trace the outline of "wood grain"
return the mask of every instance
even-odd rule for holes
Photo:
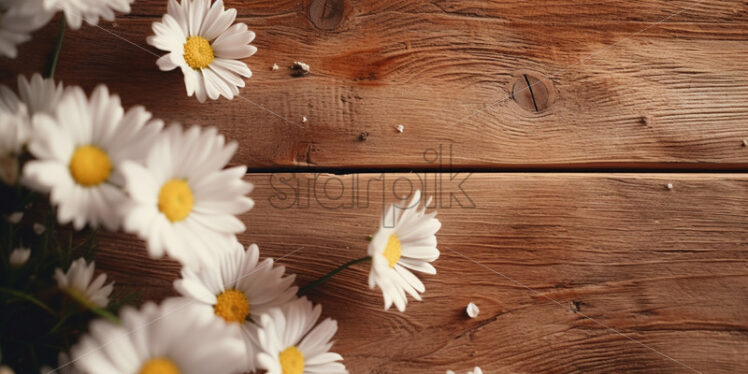
[[[621,1],[542,1],[530,6],[522,1],[343,1],[339,18],[329,8],[323,30],[308,16],[313,1],[226,1],[257,34],[258,54],[246,60],[254,73],[239,99],[202,104],[186,96],[180,72],[161,73],[155,65],[157,51],[144,43],[152,23],[165,10],[165,0],[138,0],[130,16],[68,34],[57,75],[62,80],[89,88],[103,82],[122,96],[126,105],[143,104],[165,120],[215,125],[242,145],[234,161],[256,169],[436,169],[444,165],[428,161],[423,154],[442,145],[452,145],[451,165],[474,169],[579,169],[604,168],[693,169],[748,169],[748,148],[740,146],[748,134],[748,6],[745,1],[639,1],[636,7]],[[34,41],[23,46],[18,60],[4,60],[0,80],[10,82],[16,74],[43,70],[54,45],[56,22],[36,33]],[[513,86],[527,74],[546,81],[551,99],[546,109],[535,113],[511,99]],[[287,68],[297,59],[311,65],[311,75],[293,79]],[[405,125],[403,134],[395,131],[398,124]],[[274,62],[283,69],[270,71]]]
[[[434,195],[443,228],[437,236],[442,255],[435,263],[438,275],[422,277],[427,289],[422,302],[411,301],[405,313],[384,310],[380,291],[367,289],[367,264],[345,271],[309,296],[324,305],[324,314],[340,321],[334,349],[342,354],[351,373],[437,373],[450,368],[464,372],[478,364],[487,373],[687,373],[687,366],[704,373],[748,373],[748,176],[727,174],[477,174],[456,176],[412,174],[319,174],[257,174],[246,177],[257,186],[252,194],[257,206],[242,218],[249,228],[240,241],[259,244],[263,256],[278,258],[303,284],[366,252],[366,237],[377,229],[384,200],[390,202],[426,182],[425,191]],[[171,295],[170,284],[179,271],[175,263],[165,260],[155,261],[145,258],[143,245],[129,237],[111,234],[102,239],[102,251],[96,262],[123,286],[141,288],[150,299]],[[471,321],[462,313],[471,300],[482,309],[479,317]]]

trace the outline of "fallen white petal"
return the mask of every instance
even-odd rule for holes
[[[466,311],[467,315],[471,318],[476,318],[479,314],[479,309],[475,303],[471,302],[466,306]]]

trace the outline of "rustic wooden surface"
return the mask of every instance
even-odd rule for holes
[[[552,0],[529,3],[523,1],[329,0],[328,13],[309,12],[322,1],[226,1],[257,34],[258,54],[245,60],[255,73],[241,93],[245,99],[201,104],[185,95],[181,72],[160,73],[152,53],[162,54],[145,43],[151,24],[166,10],[166,0],[137,0],[130,15],[116,21],[68,33],[57,77],[87,87],[106,82],[129,105],[144,104],[161,118],[189,123],[214,124],[242,144],[235,161],[256,168],[438,168],[423,157],[425,150],[450,143],[455,151],[454,164],[463,167],[489,169],[565,168],[569,169],[614,168],[747,169],[748,148],[740,146],[748,131],[748,2],[733,0],[676,1],[646,0],[637,2]],[[20,58],[5,64],[0,80],[9,81],[16,74],[43,70],[54,44],[58,26],[53,22],[20,50]],[[510,98],[516,83],[523,84],[525,74],[546,80],[535,88],[551,94],[547,108],[538,113],[518,94],[518,102]],[[292,78],[287,67],[298,59],[311,65],[311,76]],[[401,135],[394,128],[400,123],[406,127]],[[359,141],[362,133],[368,133],[367,141]],[[283,68],[271,71],[274,62]]]
[[[258,54],[245,60],[254,72],[238,99],[201,104],[186,96],[180,72],[160,73],[154,63],[160,52],[145,44],[151,25],[166,9],[166,0],[136,0],[131,14],[108,23],[67,32],[57,78],[90,89],[104,82],[129,105],[145,104],[155,115],[168,121],[214,125],[241,145],[233,162],[247,164],[251,171],[368,171],[376,174],[250,174],[257,206],[242,218],[249,228],[240,240],[259,243],[263,256],[279,258],[304,283],[365,252],[367,235],[375,231],[384,200],[392,201],[393,183],[400,192],[423,175],[379,172],[446,169],[439,192],[430,181],[425,189],[454,204],[437,206],[444,227],[438,235],[442,256],[435,264],[440,274],[423,278],[427,288],[423,302],[410,302],[406,313],[383,312],[381,294],[366,287],[367,265],[358,265],[309,295],[340,323],[336,346],[352,373],[438,373],[450,368],[462,373],[479,364],[486,373],[627,373],[748,373],[748,174],[725,174],[748,170],[748,100],[748,0],[537,1],[428,0],[224,0],[257,35]],[[106,234],[98,264],[123,286],[141,289],[146,299],[170,296],[179,266],[168,260],[147,260],[141,243],[129,236]],[[21,47],[18,60],[0,60],[0,83],[14,83],[15,75],[44,71],[54,46],[58,24],[56,19]],[[306,186],[315,179],[318,190],[300,190],[297,204],[278,198],[293,185]],[[467,201],[457,188],[465,173],[450,181],[450,171],[476,170],[462,185],[475,207],[460,206]],[[287,67],[297,60],[310,64],[312,73],[304,78],[292,78]],[[467,320],[462,311],[471,299],[482,309],[477,320]],[[611,172],[707,172],[687,174],[624,174]],[[353,181],[359,186],[356,203],[350,206]]]
[[[411,301],[405,313],[383,311],[381,291],[367,289],[368,265],[359,265],[341,274],[309,296],[324,305],[324,313],[341,322],[334,349],[343,355],[351,373],[439,373],[449,368],[465,370],[479,364],[486,373],[597,372],[685,373],[691,371],[661,354],[703,373],[748,373],[748,175],[630,174],[471,174],[462,185],[466,195],[445,175],[435,200],[443,227],[438,236],[442,256],[435,263],[438,275],[422,277],[427,289],[422,302]],[[240,239],[244,243],[258,242],[262,255],[278,258],[304,284],[344,262],[365,255],[368,236],[378,228],[383,196],[392,202],[393,190],[406,195],[411,187],[427,179],[426,191],[433,193],[433,175],[403,174],[318,175],[306,174],[248,175],[255,186],[256,207],[241,218],[249,227]],[[141,288],[147,297],[159,298],[172,293],[170,287],[179,270],[175,262],[147,260],[141,244],[126,237],[104,239],[98,263],[123,285]],[[464,307],[472,300],[482,309],[475,321],[464,316]],[[458,198],[449,208],[450,195]]]

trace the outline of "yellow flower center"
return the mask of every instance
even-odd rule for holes
[[[184,45],[184,58],[187,64],[194,69],[202,69],[208,67],[213,62],[214,58],[213,50],[208,40],[200,36],[193,36],[188,38]]]
[[[158,198],[158,209],[172,222],[176,222],[184,220],[192,210],[194,204],[194,200],[192,192],[188,184],[185,180],[177,179],[172,179],[165,183],[161,189]]]
[[[217,302],[214,307],[215,314],[221,317],[228,322],[244,322],[246,318],[249,314],[250,308],[249,302],[246,296],[243,292],[233,289],[229,289],[217,296]]]
[[[139,374],[179,374],[181,373],[177,366],[170,360],[166,358],[153,358],[146,362],[140,369]]]
[[[281,366],[282,370],[282,374],[302,374],[305,368],[305,364],[303,355],[296,346],[291,346],[282,351],[279,355],[279,359]]]
[[[388,240],[387,244],[383,253],[383,256],[388,260],[390,268],[394,268],[395,264],[398,262],[401,257],[402,247],[399,238],[395,234],[391,234]]]
[[[111,161],[107,154],[101,148],[91,145],[79,146],[74,152],[69,164],[69,169],[74,180],[79,184],[83,186],[89,187],[98,185],[107,180],[112,170]]]

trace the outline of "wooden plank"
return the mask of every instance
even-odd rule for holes
[[[488,373],[593,372],[690,373],[682,364],[704,373],[748,373],[748,200],[748,176],[725,174],[459,174],[451,182],[449,175],[392,174],[328,175],[298,174],[248,175],[256,187],[252,194],[257,206],[242,218],[249,228],[240,241],[258,243],[263,255],[277,258],[304,283],[366,252],[366,237],[377,229],[384,200],[389,201],[427,180],[425,190],[434,194],[443,228],[437,236],[442,255],[435,263],[438,275],[422,277],[427,289],[422,302],[410,302],[406,312],[383,311],[381,292],[367,289],[368,266],[360,265],[341,274],[309,297],[324,305],[324,314],[340,321],[335,350],[343,355],[351,373],[409,373],[442,372],[449,367],[463,372],[478,364]],[[122,285],[143,289],[148,297],[159,298],[171,293],[169,284],[179,271],[174,262],[146,260],[142,245],[128,237],[111,235],[102,240],[103,251],[96,262]],[[465,318],[462,311],[470,300],[476,302],[482,312],[475,321]]]
[[[234,161],[255,168],[439,168],[423,154],[442,145],[452,144],[454,167],[485,169],[568,168],[748,168],[748,147],[741,146],[748,133],[748,7],[741,1],[643,1],[641,8],[615,1],[593,2],[548,1],[531,9],[518,0],[502,2],[467,1],[413,2],[345,2],[348,12],[333,30],[318,30],[298,1],[229,2],[247,16],[241,19],[257,32],[258,54],[246,60],[255,73],[239,99],[201,104],[185,95],[181,74],[159,72],[145,43],[154,15],[163,11],[164,1],[136,1],[134,16],[101,25],[105,30],[89,27],[68,34],[57,75],[62,80],[91,88],[98,83],[106,83],[130,105],[143,104],[165,120],[216,125],[242,145]],[[12,81],[16,74],[42,70],[53,48],[57,25],[53,22],[21,49],[20,59],[5,61],[0,81]],[[525,75],[539,78],[536,95],[545,88],[551,100],[544,111],[536,113],[525,85]],[[297,59],[311,64],[312,75],[293,79],[286,68]],[[131,45],[107,32],[114,33],[139,46]],[[269,70],[274,62],[282,66],[280,71]],[[399,123],[405,126],[403,134],[394,130]]]
[[[345,13],[347,17],[368,16],[374,13],[389,13],[395,16],[406,14],[443,14],[456,17],[491,18],[508,20],[553,23],[571,22],[576,24],[601,21],[657,22],[665,18],[677,22],[719,22],[741,20],[748,20],[748,8],[745,3],[728,0],[709,0],[697,2],[686,0],[646,0],[638,1],[635,7],[628,3],[617,0],[596,1],[592,0],[544,0],[528,5],[526,1],[518,0],[487,1],[483,0],[412,0],[408,1],[392,0],[383,0],[375,2],[360,0],[261,0],[248,2],[241,0],[223,0],[226,8],[234,8],[240,16],[257,17],[280,17],[290,14],[311,15],[313,6],[322,5],[328,17],[339,12]],[[131,16],[160,16],[166,12],[167,0],[137,0],[133,5]]]

